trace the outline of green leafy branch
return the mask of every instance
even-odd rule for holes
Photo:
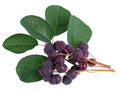
[[[57,36],[67,31],[67,37],[68,43],[74,47],[75,48],[77,47],[80,41],[84,41],[88,42],[90,40],[92,33],[92,32],[89,26],[84,23],[83,21],[76,17],[72,15],[71,14],[68,10],[60,6],[56,5],[52,5],[48,7],[47,6],[45,13],[45,19],[42,18],[34,15],[29,15],[22,18],[20,22],[21,24],[27,31],[30,35],[23,34],[19,33],[20,34],[15,34],[7,38],[3,43],[3,47],[8,50],[14,53],[23,53],[34,48],[34,47],[38,45],[37,39],[42,41],[45,42],[51,42],[54,36]],[[33,82],[37,81],[42,80],[42,76],[39,75],[38,71],[42,66],[43,62],[48,58],[42,55],[30,55],[21,59],[18,64],[16,68],[16,71],[20,79],[21,80],[25,82]]]

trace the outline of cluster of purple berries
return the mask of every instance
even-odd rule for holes
[[[48,42],[45,46],[44,51],[48,56],[48,58],[43,64],[43,66],[39,71],[43,78],[43,80],[47,82],[47,81],[51,84],[59,84],[61,82],[66,85],[71,83],[73,79],[75,79],[78,74],[77,70],[83,70],[87,69],[88,64],[89,66],[94,65],[89,62],[88,62],[83,58],[87,58],[89,54],[88,51],[88,44],[85,42],[80,42],[80,44],[79,44],[77,49],[72,49],[74,48],[70,45],[66,45],[63,41],[57,41],[55,42],[53,43],[55,44],[49,43]],[[67,65],[65,64],[65,60],[66,61],[72,64],[73,65],[68,71]],[[63,77],[63,79],[60,75],[60,73],[66,73]]]

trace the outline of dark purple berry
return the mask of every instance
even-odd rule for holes
[[[55,60],[56,64],[60,64],[60,65],[64,64],[65,57],[61,55],[57,55],[59,56],[56,56]]]
[[[53,49],[48,53],[48,58],[50,58],[51,60],[55,60],[54,59],[57,55],[56,51]]]
[[[51,78],[49,82],[51,83],[49,84],[59,84],[61,81],[61,76],[58,74],[54,74]]]
[[[62,65],[56,64],[56,68],[57,72],[61,73],[66,72],[67,68],[68,67],[64,64]]]
[[[78,48],[72,51],[74,52],[71,54],[73,54],[73,58],[77,60],[81,59],[83,56],[83,51],[80,49]]]
[[[47,60],[43,63],[43,68],[52,68],[53,66],[53,62],[49,59]]]
[[[74,65],[76,64],[77,60],[75,58],[69,57],[68,58],[68,62]]]
[[[86,50],[82,50],[83,52],[83,56],[87,58],[89,56],[89,52]]]
[[[86,42],[82,42],[82,40],[78,46],[80,49],[84,50],[88,50],[88,44]]]
[[[76,65],[73,66],[69,69],[74,70],[79,70],[79,67]]]
[[[74,48],[70,45],[66,45],[65,48],[65,52],[68,53],[72,53],[73,49]]]
[[[41,69],[40,69],[39,73],[43,76],[49,76],[53,74],[53,68],[43,68]]]
[[[72,81],[72,79],[71,79],[66,76],[63,77],[63,82],[62,80],[63,84],[67,85],[71,83]]]
[[[46,82],[51,80],[52,75],[48,76],[44,76],[43,74],[43,80]]]
[[[85,61],[80,62],[82,61],[78,62],[78,64],[79,70],[83,70],[87,69],[87,62]]]
[[[77,70],[71,69],[67,72],[66,76],[71,79],[75,79],[78,73],[75,71]]]
[[[54,50],[53,44],[52,43],[48,43],[45,45],[44,51],[46,54],[50,54],[49,53],[53,48]]]
[[[65,43],[62,41],[56,41],[54,44],[55,49],[59,51],[63,51],[65,48]]]

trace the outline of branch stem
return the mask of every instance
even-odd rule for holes
[[[84,59],[94,64],[99,65],[106,68],[110,68],[111,66],[101,63],[95,60],[95,61],[89,59],[84,57],[83,59]]]

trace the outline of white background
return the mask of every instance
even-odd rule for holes
[[[66,93],[75,93],[73,92],[82,93],[112,93],[116,92],[119,93],[120,91],[119,87],[120,85],[120,32],[120,4],[119,0],[1,0],[0,3],[0,93]],[[44,18],[44,12],[47,6],[55,4],[60,5],[69,10],[70,10],[73,15],[75,15],[81,19],[90,26],[93,32],[92,38],[89,42],[89,49],[92,53],[97,59],[99,61],[110,65],[114,68],[116,72],[114,73],[109,73],[105,72],[101,73],[81,73],[70,85],[66,86],[61,83],[62,84],[56,85],[51,85],[42,81],[33,83],[25,83],[19,80],[19,79],[16,73],[15,69],[18,62],[21,58],[27,55],[34,54],[43,54],[41,46],[35,47],[35,49],[29,51],[24,54],[15,54],[10,52],[6,50],[2,47],[2,42],[9,36],[13,34],[20,33],[26,33],[27,35],[27,31],[21,26],[19,22],[21,18],[27,15],[36,15],[40,16]],[[61,39],[66,41],[66,33],[64,33],[64,34],[56,38],[56,39],[60,40]]]

